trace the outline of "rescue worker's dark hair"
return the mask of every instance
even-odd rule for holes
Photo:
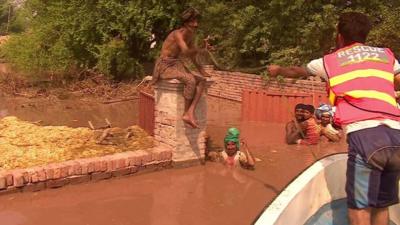
[[[368,17],[364,14],[356,12],[347,12],[341,14],[339,20],[338,27],[338,31],[343,37],[346,44],[351,44],[355,42],[364,43],[366,42],[367,37],[369,33],[372,28],[372,25]]]

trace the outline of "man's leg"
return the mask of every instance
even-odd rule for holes
[[[371,213],[371,225],[389,225],[389,211],[387,207],[385,208],[372,208]]]
[[[371,208],[361,209],[350,209],[349,207],[348,211],[349,223],[351,225],[371,225]]]
[[[188,116],[193,120],[194,124],[198,127],[197,122],[196,124],[195,111],[196,107],[198,104],[199,100],[200,100],[203,93],[203,92],[205,85],[205,81],[201,81],[197,84],[196,89],[196,90],[194,98],[189,107],[187,111],[186,111]]]
[[[192,74],[188,73],[182,73],[182,75],[180,79],[179,80],[184,83],[184,93],[183,93],[185,100],[185,112],[182,117],[183,121],[188,124],[192,126],[194,128],[198,128],[198,125],[194,114],[196,106],[199,101],[202,92],[204,88],[200,84],[196,85],[197,82],[195,77]]]
[[[185,100],[184,111],[185,111],[182,117],[182,120],[194,128],[198,127],[198,126],[195,120],[193,113],[190,113],[189,110],[194,101],[196,89],[196,79],[194,75],[189,72],[185,71],[185,69],[181,63],[177,63],[176,65],[168,67],[168,68],[163,71],[164,72],[160,75],[162,79],[177,79],[184,84],[183,96]]]
[[[400,160],[400,152],[398,147],[400,143],[400,131],[384,126],[378,126],[378,127],[361,130],[348,134],[349,151],[349,155],[347,171],[346,190],[348,199],[349,213],[349,218],[354,221],[354,224],[358,224],[389,225],[389,215],[387,207],[398,203]],[[366,217],[364,210],[358,211],[356,210],[366,208],[369,207],[369,214],[370,220],[362,222],[363,216]],[[363,153],[368,160],[363,159],[357,152]]]
[[[369,205],[371,201],[371,193],[379,189],[379,180],[380,174],[372,170],[368,164],[364,162],[364,161],[359,154],[354,155],[354,149],[349,148],[349,152],[350,152],[347,164],[346,184],[346,188],[348,208],[349,225],[371,225],[371,209]]]

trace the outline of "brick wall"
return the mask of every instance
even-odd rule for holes
[[[79,159],[33,167],[25,169],[3,170],[0,167],[0,194],[12,193],[24,191],[38,191],[47,188],[56,188],[70,184],[74,184],[111,178],[120,176],[129,175],[142,171],[150,171],[165,168],[169,168],[172,162],[172,150],[165,146],[161,145],[153,148],[144,150],[130,151],[99,157]]]
[[[267,83],[262,79],[260,75],[242,73],[238,72],[218,71],[211,68],[206,68],[206,71],[212,75],[215,82],[208,90],[208,94],[212,96],[224,98],[237,101],[242,101],[242,89],[249,89],[253,90],[257,89],[261,89],[273,92],[286,93],[312,93],[313,91],[317,93],[326,93],[326,87],[325,82],[318,81],[304,80],[285,79],[285,81],[280,84],[275,80],[272,79]]]
[[[183,84],[179,81],[174,79],[172,80],[162,80],[157,83],[155,89],[155,125],[154,136],[157,144],[163,144],[172,149],[172,159],[174,164],[184,162],[203,162],[205,155],[206,141],[207,109],[207,102],[204,94],[200,99],[197,106],[196,114],[197,124],[200,126],[196,129],[188,128],[186,124],[182,121],[182,116],[185,111],[185,100],[182,95],[183,89]]]

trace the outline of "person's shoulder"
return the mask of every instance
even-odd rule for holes
[[[319,124],[316,118],[313,117],[308,120],[308,124],[311,126],[319,126]]]
[[[163,41],[168,43],[174,40],[176,35],[177,30],[174,30],[169,33],[168,34],[165,39],[165,40]]]
[[[294,125],[294,120],[292,120],[288,122],[287,121],[286,126],[293,125]]]
[[[183,32],[181,28],[179,28],[172,30],[168,35],[168,37],[174,37],[183,36]]]
[[[290,120],[292,121],[287,122],[285,127],[287,128],[285,129],[291,128],[295,126],[295,124],[294,120]]]

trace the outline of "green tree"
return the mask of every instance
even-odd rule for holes
[[[339,14],[346,11],[359,11],[368,14],[375,23],[375,28],[371,34],[370,43],[384,45],[398,53],[398,41],[400,37],[397,29],[399,24],[395,16],[400,14],[399,1],[392,0],[388,1],[367,0],[363,1],[337,0],[324,1],[320,0],[305,0],[285,1],[281,0],[261,1],[206,1],[198,0],[203,7],[205,25],[201,27],[204,36],[209,34],[217,38],[217,58],[228,68],[237,68],[249,66],[254,67],[271,63],[277,63],[285,65],[301,65],[313,58],[320,57],[334,46],[334,39],[335,27]]]
[[[400,16],[400,1],[396,0],[379,1],[375,0],[295,0],[291,1],[279,0],[262,1],[254,0],[229,1],[215,0],[173,0],[169,1],[155,0],[51,0],[26,0],[21,12],[24,25],[28,27],[24,33],[17,35],[1,49],[2,55],[22,70],[44,74],[66,74],[87,69],[95,69],[115,79],[134,78],[143,75],[143,63],[154,61],[158,54],[164,39],[171,30],[179,26],[179,14],[190,5],[201,11],[203,16],[200,24],[198,42],[209,35],[216,47],[215,58],[225,68],[235,70],[247,67],[257,68],[272,63],[287,65],[301,65],[314,58],[320,57],[334,46],[334,34],[338,16],[344,11],[359,11],[368,14],[376,26],[369,39],[369,43],[392,48],[396,54],[400,54],[398,14]],[[4,12],[4,7],[0,8],[0,20]],[[149,47],[156,42],[155,48]]]
[[[2,55],[22,70],[37,74],[62,74],[93,68],[116,79],[133,78],[143,75],[142,63],[153,59],[157,53],[157,49],[151,49],[150,45],[153,41],[157,41],[176,25],[175,20],[178,4],[168,4],[164,1],[147,1],[137,0],[133,1],[117,0],[74,0],[70,1],[56,0],[49,1],[45,0],[27,0],[24,5],[24,10],[28,19],[29,29],[24,33],[15,37],[2,48]],[[156,34],[154,39],[152,34]]]

